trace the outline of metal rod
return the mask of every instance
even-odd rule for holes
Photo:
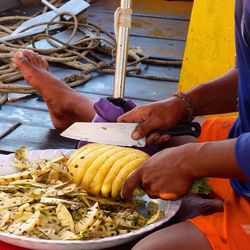
[[[116,64],[115,77],[114,84],[113,97],[116,98],[123,98],[124,96],[125,91],[126,71],[128,52],[129,47],[129,43],[130,27],[120,26],[119,29],[117,44]],[[132,0],[121,0],[121,9],[131,9],[132,7]]]

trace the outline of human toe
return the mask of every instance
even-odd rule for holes
[[[46,69],[47,71],[49,67],[47,60],[43,57],[43,56],[39,56],[39,62],[40,66]]]
[[[30,62],[34,65],[39,65],[39,61],[36,56],[36,53],[32,52],[34,51],[27,50],[23,50],[23,53],[25,57],[27,57]]]
[[[41,56],[33,51],[28,50],[24,50],[24,55],[28,57],[31,62],[35,65],[46,69],[47,71],[48,67],[48,64],[46,60],[43,56]]]
[[[28,63],[28,59],[24,56],[23,51],[20,51],[16,52],[13,58],[14,63],[20,68],[21,66]]]

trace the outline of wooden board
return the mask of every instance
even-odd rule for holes
[[[23,124],[31,124],[35,126],[42,127],[53,128],[49,114],[47,111],[41,111],[36,109],[28,108],[21,108],[17,106],[19,104],[16,104],[16,106],[3,105],[0,114],[0,120],[3,121],[11,122],[13,121],[20,122]]]
[[[134,0],[133,28],[130,42],[132,46],[139,46],[149,55],[156,58],[174,59],[181,60],[183,56],[186,35],[188,23],[188,16],[189,8],[183,12],[181,8],[192,4],[184,2],[175,2],[175,14],[173,8],[174,4],[167,1],[157,0],[156,5],[151,2],[152,14],[149,10],[149,1],[143,0],[144,1]],[[11,123],[19,121],[23,124],[12,133],[0,140],[0,152],[12,152],[22,145],[26,145],[31,150],[35,149],[56,148],[74,148],[77,142],[66,142],[59,137],[58,131],[52,130],[53,126],[51,122],[47,107],[45,103],[34,96],[31,96],[12,103],[8,103],[1,108],[0,115],[0,120]],[[138,105],[166,98],[177,89],[177,82],[173,82],[150,80],[128,77],[126,89],[126,98],[132,99]],[[89,96],[94,102],[100,98],[112,95],[113,83],[114,79],[113,75],[103,75],[95,72],[92,79],[85,84],[75,88],[80,93]],[[120,1],[110,1],[102,0],[96,2],[90,11],[90,21],[99,24],[109,31],[113,31],[113,12],[115,5]],[[180,67],[169,67],[150,65],[142,65],[141,74],[146,75],[153,75],[178,79],[180,72]],[[66,68],[59,65],[50,65],[50,72],[58,78],[62,79],[67,75],[69,75],[79,71]],[[30,14],[38,9],[27,9],[26,6],[21,8],[12,10],[12,15],[26,12]],[[158,9],[160,1],[164,9]],[[9,11],[4,14],[0,12],[0,15],[10,15]]]
[[[162,39],[154,38],[148,38],[131,36],[130,41],[131,45],[134,46],[138,46],[142,48],[146,53],[152,57],[157,58],[167,59],[178,60],[182,60],[184,52],[185,45],[185,41],[179,41]]]
[[[143,15],[151,15],[159,17],[171,18],[176,19],[189,20],[192,8],[192,2],[182,1],[176,1],[156,0],[140,0],[136,1],[133,1],[133,9],[134,13],[140,14]],[[120,5],[120,1],[100,0],[101,1],[97,1],[92,5],[95,10],[104,11],[114,11]]]
[[[178,40],[186,40],[187,33],[188,27],[189,22],[188,21],[168,19],[158,19],[150,17],[140,16],[132,16],[132,22],[131,35],[157,38],[162,38]],[[112,33],[114,30],[113,22],[114,18],[113,13],[106,13],[96,12],[90,11],[88,17],[88,22],[96,24]]]
[[[77,145],[78,141],[61,137],[60,134],[63,130],[47,129],[49,128],[30,126],[26,125],[22,125],[10,134],[1,140],[0,147],[0,151],[12,152],[14,147],[16,149],[23,145],[25,145],[29,150],[44,149],[52,148],[55,149],[65,148],[74,149]]]
[[[126,83],[125,98],[139,100],[154,101],[163,99],[167,97],[177,89],[177,83],[160,81],[157,81],[127,77]],[[106,75],[102,76],[96,76],[94,80],[87,83],[81,87],[81,91],[98,94],[101,94],[107,96],[111,96],[113,92],[113,85],[114,79],[113,75]],[[74,89],[78,90],[78,86]]]

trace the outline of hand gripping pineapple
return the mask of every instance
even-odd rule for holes
[[[139,150],[135,149],[95,143],[91,143],[77,150],[70,158],[67,163],[68,168],[73,180],[77,185],[81,184],[86,191],[96,196],[100,195],[106,197],[119,198],[121,195],[121,191],[124,183],[128,176],[144,161],[149,158],[149,155]]]

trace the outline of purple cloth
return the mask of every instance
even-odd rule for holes
[[[133,109],[133,108],[137,106],[130,100],[126,101],[122,101],[120,106],[118,106],[114,104],[107,98],[101,98],[99,101],[94,104],[94,108],[96,112],[96,114],[93,120],[93,122],[116,122],[118,118],[119,117],[125,113]],[[160,147],[157,145],[151,145],[141,148],[134,147],[147,153],[150,155],[152,155],[160,151]],[[77,147],[78,148],[79,148],[87,144],[89,142],[84,141],[80,141]]]

